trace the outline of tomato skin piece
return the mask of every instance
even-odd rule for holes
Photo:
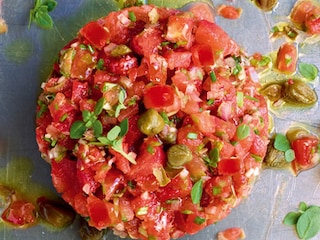
[[[245,239],[245,234],[243,229],[238,227],[232,227],[234,228],[229,228],[219,232],[217,236],[217,240],[232,240]]]
[[[316,152],[319,141],[316,137],[311,136],[307,136],[294,140],[291,144],[293,151],[294,149],[295,157],[295,161],[302,166],[306,167],[307,166],[313,163],[311,161],[312,159],[312,152]]]
[[[196,28],[195,39],[196,43],[203,44],[205,44],[211,46],[214,53],[215,58],[219,57],[220,53],[224,56],[231,55],[235,55],[239,52],[239,48],[237,44],[231,39],[225,31],[216,24],[205,20],[201,20],[203,21],[200,21],[197,30]]]
[[[203,44],[197,44],[191,47],[192,57],[193,63],[197,66],[209,66],[214,64],[214,54],[211,47],[209,45]]]
[[[2,214],[1,216],[2,220],[10,224],[21,227],[26,227],[36,223],[37,219],[36,219],[35,211],[35,207],[32,203],[22,200],[15,200],[8,206]]]
[[[143,95],[144,100],[144,104],[147,109],[154,108],[160,108],[167,107],[173,104],[174,102],[174,94],[175,94],[174,90],[171,86],[167,85],[155,85],[150,87],[146,87],[146,88]]]
[[[291,43],[285,43],[281,45],[277,53],[276,64],[276,68],[281,72],[287,74],[292,74],[296,71],[296,67],[298,58],[298,51],[295,45]]]
[[[320,32],[320,7],[314,7],[314,9],[310,11],[305,21],[306,31],[307,33],[312,34],[319,34]]]
[[[93,21],[86,24],[82,29],[81,27],[80,33],[87,41],[95,47],[101,50],[110,39],[109,33],[104,29],[102,25],[100,25],[97,21]]]
[[[166,52],[165,57],[168,63],[168,67],[170,70],[174,70],[176,68],[185,68],[185,69],[189,67],[191,63],[191,58],[192,54],[189,52],[177,52],[171,51],[167,53]]]
[[[295,24],[298,28],[303,29],[305,28],[305,21],[308,14],[314,7],[312,2],[307,0],[308,1],[301,1],[296,4],[292,10],[290,14],[291,21]]]
[[[72,83],[72,95],[71,100],[76,103],[78,103],[81,99],[86,98],[88,97],[89,91],[88,82],[84,82],[76,80],[75,79]]]
[[[235,8],[234,6],[226,5],[220,5],[217,10],[218,14],[219,15],[225,18],[230,19],[236,19],[240,18],[242,12],[240,8]]]

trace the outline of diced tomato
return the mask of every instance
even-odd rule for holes
[[[130,19],[128,17],[128,12],[123,12],[120,14],[116,12],[111,12],[104,19],[100,20],[103,21],[104,27],[109,30],[109,38],[108,36],[109,42],[111,42],[117,44],[126,44],[130,38],[129,37],[129,26],[131,23]]]
[[[304,1],[298,1],[293,8],[290,14],[291,21],[298,27],[301,29],[304,29],[305,27],[305,22],[309,12],[314,8],[312,1],[306,0]]]
[[[192,160],[189,162],[185,164],[186,169],[188,170],[191,178],[197,180],[199,180],[202,176],[206,176],[208,169],[208,168],[203,159],[199,157],[194,155]]]
[[[206,20],[210,22],[215,22],[215,20],[213,10],[211,6],[205,3],[197,2],[193,4],[192,5],[188,11],[192,12],[196,20]]]
[[[195,44],[191,49],[192,55],[192,59],[193,63],[197,66],[209,66],[214,64],[214,61],[215,57],[213,52],[211,46],[204,44]]]
[[[124,177],[121,171],[114,169],[112,169],[108,171],[103,182],[102,183],[103,192],[106,200],[109,200],[113,195],[114,194],[121,192],[123,190],[125,182],[124,181]]]
[[[143,97],[144,99],[144,104],[147,109],[154,108],[160,108],[167,107],[173,104],[174,102],[174,90],[171,86],[167,85],[155,85],[150,87],[146,87],[144,93]]]
[[[276,63],[276,67],[279,71],[284,73],[287,74],[292,74],[296,71],[296,67],[298,58],[298,51],[296,47],[293,43],[285,43],[281,45],[277,53]]]
[[[96,21],[91,21],[93,22],[90,22],[82,28],[81,27],[80,33],[87,41],[95,47],[101,50],[110,39],[110,36],[107,30],[100,24]]]
[[[202,134],[206,135],[210,135],[215,132],[216,128],[216,121],[215,123],[216,118],[208,112],[199,112],[201,113],[197,113],[191,114],[191,117],[194,123],[202,133]]]
[[[229,5],[225,5],[223,4],[219,6],[217,10],[218,14],[219,15],[225,18],[230,19],[236,19],[240,18],[242,10],[240,8],[236,8],[236,7]]]
[[[232,40],[224,30],[214,23],[203,20],[199,22],[199,24],[195,34],[195,39],[196,43],[209,45],[212,49],[214,54],[215,59],[219,57],[220,53],[224,56],[231,55],[235,55],[239,52],[239,48],[236,43]]]
[[[86,98],[87,98],[89,93],[88,82],[82,82],[75,80],[72,83],[72,96],[71,98],[73,102],[78,103],[81,99]]]
[[[243,229],[242,228],[234,227],[233,228],[229,228],[219,232],[217,236],[217,240],[236,240],[243,239],[245,238],[245,234]]]
[[[22,200],[15,200],[5,209],[1,216],[2,220],[7,223],[20,227],[27,227],[36,223],[37,221],[35,213],[35,206],[30,202],[29,202]]]
[[[192,35],[194,24],[194,20],[186,14],[182,14],[180,15],[175,15],[171,16],[168,18],[167,31],[165,38],[167,40],[175,43],[186,48],[187,49],[192,45],[193,41],[193,33]]]
[[[195,151],[201,146],[203,138],[203,133],[199,132],[198,128],[194,125],[187,125],[182,127],[178,130],[177,137],[177,143],[187,145],[190,150]]]
[[[305,24],[307,33],[312,34],[319,34],[320,32],[320,7],[314,7],[314,9],[310,11],[305,21]]]
[[[250,152],[255,155],[259,157],[261,157],[261,161],[264,160],[262,159],[266,152],[267,148],[266,146],[267,146],[268,139],[265,139],[258,135],[255,135],[255,137],[253,141],[252,145],[250,149]]]
[[[295,161],[302,166],[307,166],[311,164],[312,164],[312,159],[313,153],[317,151],[317,147],[319,143],[319,140],[315,137],[311,136],[307,136],[305,137],[299,138],[293,141],[291,144],[295,154]]]
[[[119,208],[121,220],[125,222],[132,221],[134,218],[135,217],[134,212],[132,208],[130,199],[128,199],[124,197],[123,197],[119,199]]]
[[[134,51],[141,55],[148,57],[152,54],[157,53],[158,49],[158,48],[163,40],[164,42],[161,31],[158,30],[154,28],[149,28],[147,29],[146,29],[142,32],[134,37],[132,41],[131,45]]]
[[[238,158],[231,158],[229,159],[221,159],[218,163],[218,170],[219,174],[224,175],[232,175],[243,172],[243,168],[242,161]]]
[[[183,198],[189,195],[191,191],[192,187],[192,182],[190,178],[189,173],[187,170],[182,170],[179,174],[174,177],[166,186],[159,188],[158,192],[156,193],[159,200],[159,201],[163,202],[167,200],[179,198]]]
[[[70,99],[67,99],[64,94],[59,92],[60,93],[57,93],[54,99],[48,107],[51,115],[54,121],[59,122],[68,117],[72,116],[71,113],[76,111],[76,106],[71,103]]]
[[[165,57],[168,63],[168,68],[172,70],[176,68],[185,68],[185,69],[189,67],[191,63],[191,58],[192,54],[189,52],[180,52],[170,51],[165,54]]]
[[[148,76],[151,83],[163,85],[166,83],[167,78],[167,74],[168,64],[166,60],[163,56],[155,54],[151,54],[148,60],[146,60],[148,68]]]
[[[114,213],[114,209],[112,204],[108,202],[98,198],[93,195],[90,195],[87,199],[87,205],[89,216],[89,220],[88,222],[90,226],[93,226],[99,230],[101,230],[110,226],[116,223]]]
[[[222,175],[220,176],[216,176],[208,180],[205,184],[204,189],[209,196],[211,196],[211,198],[216,198],[218,197],[222,199],[226,199],[232,195],[233,194],[232,185],[232,177],[229,175]]]
[[[78,166],[77,177],[82,187],[82,189],[86,194],[90,194],[95,192],[100,186],[101,185],[97,182],[96,182],[94,177],[95,175],[95,171],[94,171],[90,168],[84,166]],[[82,164],[77,164],[80,165]]]
[[[127,75],[130,70],[130,69],[138,67],[138,63],[137,58],[130,55],[126,55],[122,57],[112,58],[111,58],[108,60],[107,69],[112,73],[120,75]]]

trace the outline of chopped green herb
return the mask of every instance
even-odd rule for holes
[[[210,74],[210,78],[212,82],[216,82],[217,80],[216,76],[214,71],[211,71]]]
[[[282,134],[278,134],[280,133],[276,134],[274,144],[274,148],[280,151],[283,151],[284,152],[290,149],[291,148],[290,143],[286,136]]]
[[[199,216],[196,216],[195,220],[194,218],[194,223],[195,223],[199,225],[203,224],[206,220],[206,219]]]
[[[193,140],[198,138],[198,134],[193,132],[189,132],[187,135],[188,140],[189,139],[192,139]]]
[[[191,199],[193,203],[193,204],[197,204],[200,203],[201,197],[202,197],[203,189],[203,180],[201,179],[197,181],[193,186],[191,192]]]
[[[314,80],[318,75],[319,71],[317,67],[313,64],[312,64],[301,62],[298,67],[299,71],[303,77],[304,77],[308,80]]]
[[[221,187],[217,186],[214,186],[212,189],[212,193],[214,196],[218,195],[222,193],[222,191]]]
[[[100,58],[97,63],[96,68],[99,70],[104,70],[104,63],[105,63],[103,59],[101,58]]]
[[[214,99],[210,99],[207,101],[207,105],[211,105],[214,104],[215,100]]]
[[[237,92],[236,98],[237,104],[238,107],[241,108],[243,107],[244,103],[244,93],[242,92]]]
[[[128,12],[130,13],[128,13],[130,21],[135,22],[136,22],[136,17],[134,12],[130,11]]]
[[[44,29],[49,29],[53,27],[53,21],[50,15],[49,16],[49,12],[53,11],[56,7],[57,3],[55,0],[44,0],[46,1],[40,0],[36,0],[35,3],[34,8],[30,10],[29,15],[29,24],[28,26],[29,28],[32,22]]]
[[[236,133],[237,138],[240,140],[242,140],[248,137],[250,133],[250,127],[248,125],[244,124],[240,124],[237,128]]]
[[[169,126],[170,122],[170,121],[167,114],[166,113],[162,111],[162,112],[159,113],[160,115],[163,119],[166,125],[167,123]]]

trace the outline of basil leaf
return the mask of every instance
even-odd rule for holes
[[[297,212],[289,212],[289,214],[288,212],[284,218],[283,223],[287,225],[296,225],[296,224],[298,220],[301,215],[301,213]]]
[[[107,133],[107,137],[110,141],[114,141],[119,135],[121,131],[121,128],[117,125],[115,126]]]
[[[81,138],[84,133],[86,130],[86,128],[85,123],[79,120],[77,121],[76,121],[71,125],[70,132],[70,138],[73,139],[77,139]]]
[[[105,101],[103,97],[99,99],[96,104],[94,108],[94,113],[96,116],[100,115],[103,109],[104,103]]]
[[[102,133],[103,132],[103,128],[102,123],[98,120],[97,120],[93,122],[92,126],[94,134],[95,137],[99,137]]]
[[[127,117],[126,119],[125,119],[121,122],[120,122],[119,126],[121,130],[119,134],[119,137],[122,137],[126,135],[128,131],[129,125]]]
[[[304,202],[300,202],[299,207],[299,211],[301,212],[305,212],[306,211],[308,207],[306,203]]]
[[[295,153],[293,149],[289,149],[285,151],[285,158],[286,162],[292,162],[295,158]]]
[[[302,239],[309,239],[317,235],[317,234],[320,230],[320,208],[316,206],[311,206],[300,216],[297,222],[296,227],[297,232],[298,236]]]
[[[317,67],[313,64],[312,64],[301,62],[298,67],[299,71],[303,77],[304,77],[309,80],[314,80],[317,76],[319,71]]]
[[[44,29],[49,29],[53,27],[53,21],[51,17],[48,13],[47,7],[45,6],[41,6],[38,10],[34,15],[33,22],[34,22],[40,27]],[[44,10],[45,9],[47,10]]]
[[[200,202],[202,196],[203,190],[203,183],[202,179],[198,180],[193,186],[191,192],[191,199],[194,205],[195,204],[201,203]]]
[[[250,127],[248,125],[244,124],[240,124],[237,128],[236,133],[238,139],[241,140],[242,140],[249,136],[250,132]]]
[[[275,140],[274,143],[274,148],[280,151],[286,152],[287,150],[291,149],[290,143],[285,135],[281,134],[276,134]]]
[[[48,12],[50,12],[56,8],[57,4],[58,3],[54,0],[46,0],[42,5],[48,6],[47,7]]]

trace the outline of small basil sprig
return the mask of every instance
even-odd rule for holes
[[[44,29],[49,29],[53,27],[53,21],[49,13],[55,9],[58,3],[54,0],[36,0],[35,3],[34,8],[30,10],[29,17],[29,24],[28,26],[29,28],[32,22]]]
[[[291,150],[291,146],[289,141],[285,135],[281,134],[277,133],[279,134],[276,134],[274,142],[274,148],[285,153],[285,160],[288,162],[290,162],[294,160],[295,158],[295,154],[293,150],[292,148]]]
[[[104,98],[101,98],[96,104],[93,112],[91,112],[87,110],[82,111],[82,116],[83,120],[78,120],[74,122],[71,126],[70,131],[70,138],[75,139],[80,139],[87,129],[93,129],[94,135],[95,137],[99,137],[102,133],[103,131],[103,127],[98,117],[101,113],[103,109],[104,102]]]
[[[283,223],[287,225],[295,225],[295,228],[298,235],[300,239],[308,239],[312,238],[317,235],[320,230],[320,207],[318,206],[313,206],[315,205],[307,206],[306,202],[302,202],[299,204],[299,208],[298,212],[288,212],[284,218]]]
[[[119,153],[129,161],[133,164],[137,164],[134,158],[123,150],[123,138],[126,134],[128,131],[129,126],[128,121],[128,119],[124,119],[119,125],[115,125],[111,130],[110,129],[106,136],[104,136],[98,137],[98,141],[102,144],[113,149],[115,151]]]

